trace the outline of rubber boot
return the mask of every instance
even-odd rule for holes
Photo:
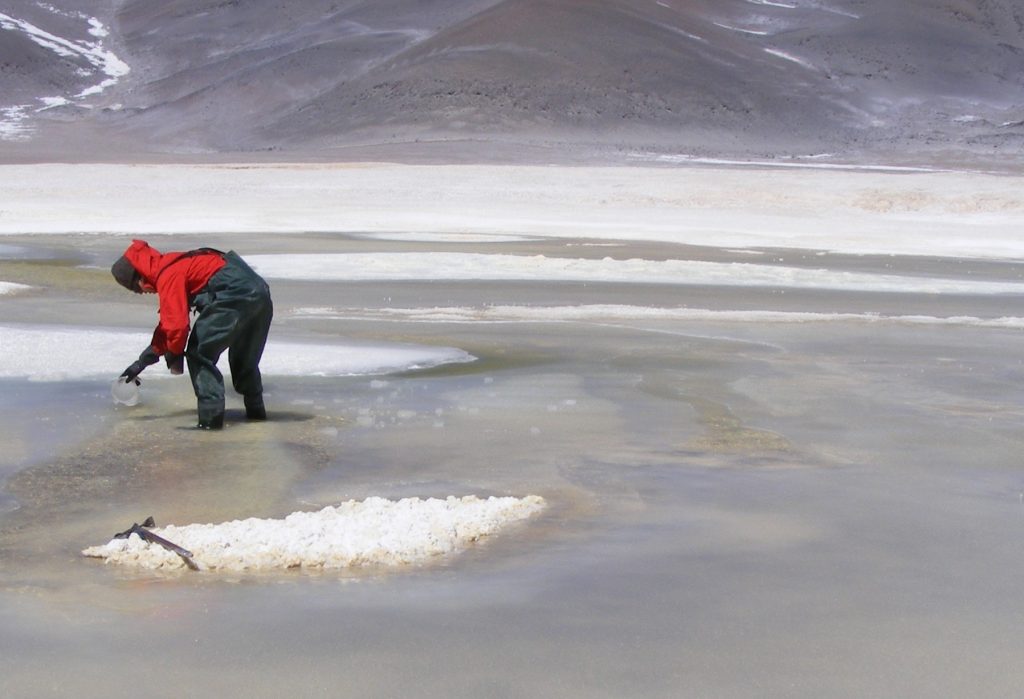
[[[244,401],[246,416],[247,420],[259,421],[267,420],[267,415],[262,396],[261,394],[256,396],[245,396]]]
[[[224,415],[222,412],[211,415],[200,415],[197,426],[198,429],[207,430],[219,430],[223,428],[224,420]]]

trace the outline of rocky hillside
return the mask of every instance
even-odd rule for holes
[[[910,162],[956,160],[1013,162],[1024,153],[1024,5],[1017,0],[396,0],[56,0],[51,3],[0,0],[0,153],[7,158],[241,154],[257,157],[339,157],[368,151],[449,156],[456,149],[469,158],[559,157],[612,159],[648,155],[761,158],[809,157]]]

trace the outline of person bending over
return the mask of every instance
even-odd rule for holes
[[[244,399],[246,417],[251,420],[266,420],[260,363],[272,320],[273,308],[268,284],[233,251],[225,253],[209,248],[162,254],[144,241],[135,240],[112,266],[111,271],[117,283],[136,293],[157,293],[159,302],[159,320],[150,344],[122,374],[126,381],[136,381],[139,374],[163,356],[171,373],[182,375],[185,358],[198,403],[198,429],[222,429],[224,420],[225,391],[223,377],[217,366],[220,355],[227,349],[233,387]],[[198,313],[190,330],[190,309]]]

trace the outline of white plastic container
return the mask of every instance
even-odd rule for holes
[[[115,403],[127,406],[134,406],[138,404],[140,400],[140,391],[139,387],[134,380],[126,382],[125,377],[119,377],[112,383],[111,392]]]

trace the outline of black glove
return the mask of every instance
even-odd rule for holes
[[[182,374],[184,370],[184,355],[167,352],[164,356],[167,367],[171,374],[178,375]]]
[[[141,383],[137,377],[147,367],[159,361],[159,356],[152,349],[152,347],[147,347],[140,355],[138,360],[129,366],[120,376],[125,378],[125,383],[135,381],[137,385]]]

